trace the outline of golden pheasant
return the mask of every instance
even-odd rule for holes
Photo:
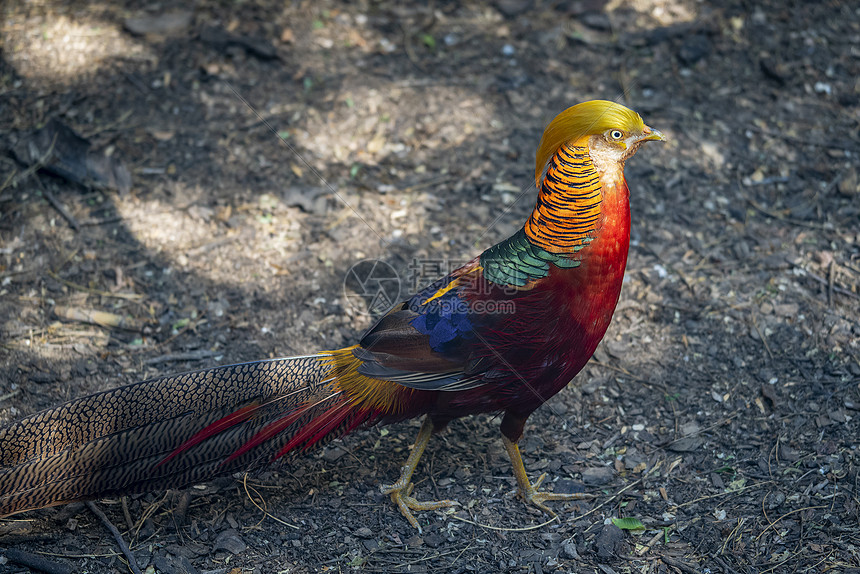
[[[620,293],[629,247],[630,216],[624,164],[644,142],[664,139],[661,133],[646,126],[636,112],[609,101],[589,101],[564,110],[546,128],[536,154],[535,174],[538,196],[533,212],[518,232],[390,310],[352,347],[310,355],[232,365],[149,380],[81,398],[0,428],[0,516],[80,499],[192,484],[222,474],[250,468],[324,444],[359,427],[426,416],[415,445],[396,483],[384,487],[411,525],[419,527],[413,512],[435,508],[452,502],[420,502],[412,496],[411,476],[433,432],[443,429],[451,419],[475,413],[502,413],[501,436],[511,460],[520,495],[528,502],[550,513],[545,501],[574,499],[577,495],[542,492],[528,479],[517,444],[529,414],[567,385],[589,360],[609,325]]]

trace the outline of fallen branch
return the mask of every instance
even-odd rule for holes
[[[122,537],[120,532],[94,502],[90,501],[86,503],[89,509],[98,517],[111,533],[128,561],[129,569],[135,574],[141,574],[141,571],[132,552]]]

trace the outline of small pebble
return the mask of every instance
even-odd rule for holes
[[[593,468],[589,468],[583,471],[582,476],[583,482],[587,485],[601,485],[609,483],[612,479],[613,475],[613,470],[609,467],[597,467]]]
[[[357,530],[353,533],[359,538],[368,539],[373,537],[373,532],[367,527],[362,527]]]

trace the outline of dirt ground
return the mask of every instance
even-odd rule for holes
[[[671,141],[643,148],[627,167],[634,227],[627,279],[613,324],[590,366],[528,421],[523,447],[529,473],[547,472],[554,490],[591,492],[597,499],[556,507],[558,522],[518,502],[495,418],[463,418],[433,440],[417,473],[419,496],[457,499],[462,507],[418,514],[424,531],[414,531],[377,487],[396,478],[419,422],[361,431],[286,468],[217,480],[188,490],[98,501],[146,573],[345,572],[677,573],[860,572],[860,185],[860,9],[852,2],[593,0],[401,3],[363,0],[195,2],[184,14],[164,3],[11,1],[0,7],[0,375],[0,422],[7,422],[72,398],[160,374],[350,345],[371,322],[345,279],[359,260],[385,260],[401,278],[402,294],[519,229],[533,204],[533,155],[545,123],[567,106],[592,98],[616,99],[634,108]],[[116,542],[90,508],[80,504],[0,519],[0,572],[26,572],[14,551],[36,554],[61,572],[129,572]],[[130,170],[131,188],[77,184],[16,160],[13,149],[55,118]],[[611,518],[636,517],[645,530],[619,530]]]

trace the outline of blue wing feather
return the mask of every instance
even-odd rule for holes
[[[421,290],[403,304],[393,310],[370,329],[361,342],[357,355],[364,361],[358,372],[367,376],[389,380],[407,387],[425,390],[462,390],[482,385],[482,373],[471,370],[465,374],[470,354],[469,343],[475,339],[475,323],[478,319],[467,299],[467,292],[473,284],[470,278],[464,279],[464,275],[481,274],[476,260]],[[425,342],[406,349],[402,346],[404,338],[411,330],[414,340]]]

